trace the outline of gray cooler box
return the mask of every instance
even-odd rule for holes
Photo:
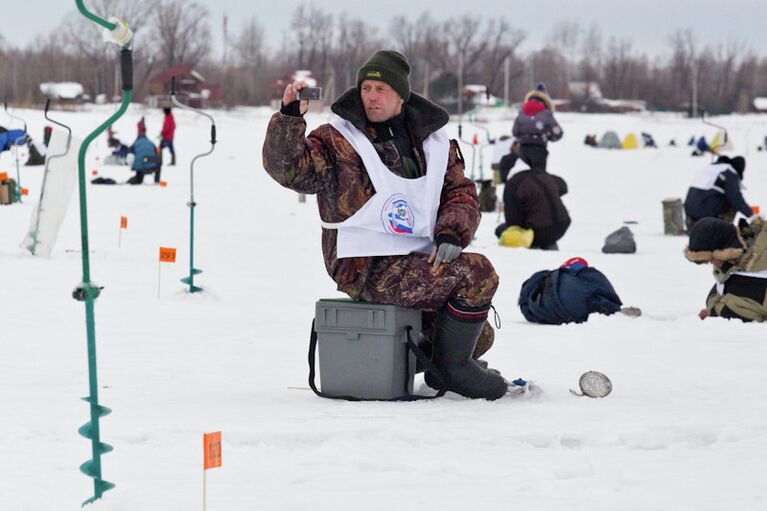
[[[421,331],[421,311],[390,305],[383,305],[343,299],[323,299],[316,302],[315,329],[317,333],[321,389],[323,393],[335,396],[350,396],[366,399],[391,399],[412,394],[417,357],[407,348],[406,326],[412,326],[411,338],[415,344]]]

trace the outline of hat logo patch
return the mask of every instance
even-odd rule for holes
[[[370,71],[365,75],[368,77],[377,78],[381,78],[381,76],[382,76],[380,71]]]

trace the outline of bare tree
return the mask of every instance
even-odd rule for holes
[[[582,35],[582,30],[579,24],[573,21],[560,21],[554,25],[549,40],[549,46],[556,49],[562,54],[565,59],[565,75],[568,82],[571,78],[572,72],[571,68],[576,61],[578,49]]]
[[[484,41],[484,51],[481,57],[483,68],[480,80],[487,86],[487,90],[495,95],[502,96],[504,65],[506,59],[513,59],[519,47],[526,38],[524,31],[512,28],[506,20],[491,19],[482,32]],[[523,70],[519,69],[513,76],[519,76]]]
[[[158,54],[163,65],[169,67],[179,63],[189,63],[193,65],[198,63],[209,54],[211,41],[210,29],[208,23],[209,14],[206,8],[194,1],[190,2],[182,0],[161,0],[156,3],[151,21],[151,30],[150,41]]]
[[[331,48],[334,28],[332,15],[325,12],[320,8],[302,3],[294,11],[292,16],[289,35],[287,39],[287,48],[292,48],[292,60],[298,68],[311,69],[320,80],[327,80],[327,75],[329,54]]]
[[[581,42],[581,54],[578,66],[578,71],[576,75],[580,80],[587,81],[598,81],[601,72],[602,60],[602,34],[600,28],[596,23],[592,23],[588,30],[584,35]]]

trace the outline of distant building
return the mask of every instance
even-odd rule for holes
[[[557,109],[563,111],[569,111],[599,113],[603,112],[612,113],[637,112],[646,110],[646,102],[642,100],[608,99],[603,96],[598,82],[590,81],[574,81],[568,83],[568,88],[565,100],[557,103]]]
[[[160,107],[171,106],[170,94],[173,77],[176,77],[176,93],[179,100],[184,103],[196,108],[203,108],[220,105],[222,101],[222,90],[220,85],[207,82],[205,77],[195,70],[191,64],[177,64],[153,76],[149,82],[149,95],[146,103],[151,107]]]
[[[284,91],[288,84],[298,81],[305,81],[308,87],[317,87],[318,83],[311,70],[295,70],[288,73],[282,78],[272,81],[271,86],[273,98],[271,104],[272,108],[279,109]],[[322,101],[311,101],[309,104],[309,112],[315,112],[322,111],[324,103],[333,98],[327,98],[328,91],[323,90]]]
[[[46,98],[64,103],[80,103],[90,99],[84,92],[82,84],[75,82],[44,82],[39,85],[40,91]]]
[[[503,100],[490,94],[489,93],[486,85],[474,84],[466,84],[463,89],[463,97],[466,107],[471,108],[478,106],[503,106]]]

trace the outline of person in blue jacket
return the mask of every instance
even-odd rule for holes
[[[753,211],[744,198],[741,191],[742,181],[746,163],[745,159],[739,155],[733,158],[721,155],[714,163],[707,165],[696,174],[691,185],[688,190],[684,204],[687,226],[689,230],[702,218],[713,217],[732,223],[737,212],[748,218],[753,216]]]
[[[27,133],[23,130],[15,129],[0,132],[0,153],[9,150],[13,145],[17,144],[25,144],[27,140]]]
[[[138,136],[128,151],[134,155],[134,159],[131,168],[137,173],[127,181],[130,184],[141,184],[146,174],[153,173],[155,182],[159,182],[161,166],[160,160],[156,146],[146,136],[146,131],[143,120],[139,121],[138,130]]]

